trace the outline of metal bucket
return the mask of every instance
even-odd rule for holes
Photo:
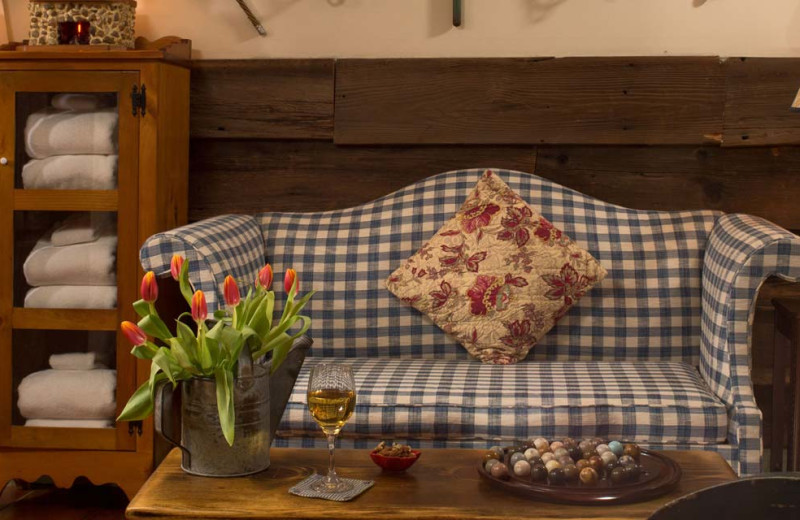
[[[215,380],[208,378],[199,378],[180,382],[179,391],[173,391],[169,384],[163,384],[156,388],[154,419],[156,430],[168,441],[182,450],[182,469],[190,474],[214,477],[233,477],[253,474],[267,469],[270,464],[269,452],[271,443],[308,349],[313,342],[305,335],[296,341],[283,363],[275,373],[270,376],[270,364],[253,364],[240,371],[234,381],[234,403],[235,413],[234,444],[230,447],[222,434],[218,413]],[[176,439],[176,431],[181,431],[180,440]],[[274,401],[269,400],[272,393]]]
[[[225,439],[219,422],[215,381],[211,379],[194,379],[182,383],[182,422],[181,435],[183,447],[182,468],[188,473],[205,476],[236,476],[252,474],[267,469],[270,464],[269,451],[270,447],[269,436],[270,427],[269,404],[269,373],[264,367],[255,365],[252,376],[239,376],[234,381],[234,402],[235,414],[234,443],[230,447]]]

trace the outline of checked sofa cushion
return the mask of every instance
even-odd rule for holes
[[[357,391],[356,410],[341,434],[348,440],[384,439],[389,431],[389,440],[510,441],[536,436],[551,438],[570,436],[577,438],[600,436],[646,443],[709,444],[723,442],[727,437],[728,418],[725,406],[707,387],[694,367],[681,362],[524,362],[509,366],[489,365],[467,360],[428,360],[364,358],[326,358],[308,357],[298,378],[278,431],[278,437],[321,437],[319,428],[308,413],[306,391],[310,370],[318,363],[347,363],[353,367]]]
[[[585,293],[606,276],[607,272],[590,253],[580,247],[535,210],[491,171],[486,171],[458,211],[413,255],[388,277],[387,288],[396,296],[431,318],[433,322],[462,344],[470,354],[486,364],[512,364],[524,359],[530,350],[569,310]]]

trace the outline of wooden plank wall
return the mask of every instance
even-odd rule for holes
[[[800,114],[788,109],[800,85],[800,59],[720,59],[713,57],[655,57],[647,58],[291,60],[202,61],[193,65],[190,220],[231,212],[326,210],[347,207],[371,200],[429,175],[452,169],[476,167],[500,167],[528,171],[612,203],[643,209],[714,209],[760,215],[794,231],[800,230]],[[775,280],[765,285],[758,303],[754,336],[756,377],[762,396],[769,381],[772,337],[771,296],[800,294],[798,286]]]

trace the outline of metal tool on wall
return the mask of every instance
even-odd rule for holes
[[[462,0],[453,0],[453,27],[460,27],[462,23],[463,11]]]
[[[244,0],[236,0],[239,5],[246,15],[251,23],[257,31],[261,36],[266,36],[267,32],[263,26],[260,22],[255,16],[246,4]]]

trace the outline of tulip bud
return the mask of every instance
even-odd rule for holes
[[[257,284],[268,291],[273,281],[273,271],[270,264],[266,264],[258,273]]]
[[[137,325],[129,321],[123,321],[120,326],[122,332],[131,344],[135,346],[139,346],[145,344],[147,340],[147,334]]]
[[[239,289],[234,278],[229,274],[224,281],[224,298],[227,305],[232,306],[237,305],[240,301],[240,294]]]
[[[170,269],[172,277],[177,282],[179,279],[183,264],[185,260],[184,257],[174,253],[171,260]]]
[[[197,290],[194,294],[191,301],[191,315],[193,319],[197,322],[204,321],[207,317],[207,305],[206,300],[204,294],[201,290]]]
[[[287,293],[291,292],[292,287],[295,282],[297,275],[295,269],[289,268],[286,272],[284,282],[284,286]],[[296,290],[299,290],[299,281],[297,284]]]
[[[148,303],[154,303],[158,296],[158,287],[155,275],[152,271],[148,271],[142,279],[140,290],[141,298]]]

